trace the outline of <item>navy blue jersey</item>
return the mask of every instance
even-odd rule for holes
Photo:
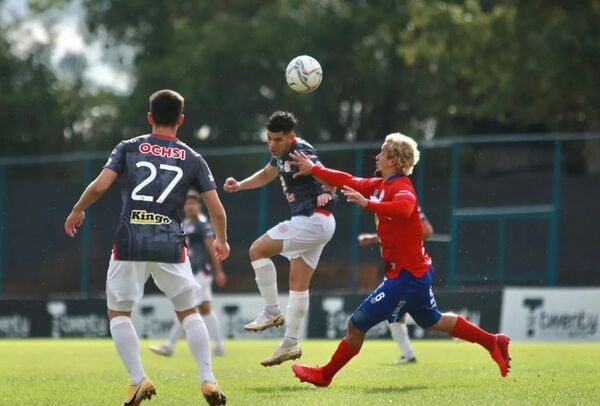
[[[317,207],[317,197],[325,192],[323,185],[310,176],[301,176],[297,178],[293,178],[293,174],[298,172],[298,168],[289,164],[292,160],[288,155],[281,157],[273,157],[270,162],[270,165],[276,167],[278,170],[284,194],[291,208],[292,216],[302,215],[307,216],[312,215]],[[304,140],[300,138],[296,137],[289,154],[295,151],[303,152],[314,164],[321,165],[314,147]],[[335,198],[322,208],[332,212],[335,205]]]
[[[123,141],[116,146],[104,167],[112,170],[124,177],[121,193],[122,197],[122,209],[115,239],[114,256],[119,260],[177,263],[185,261],[185,235],[182,228],[183,210],[188,190],[191,186],[201,193],[216,189],[214,179],[208,166],[202,156],[176,138],[149,134]]]
[[[202,271],[206,273],[210,273],[212,269],[211,260],[204,241],[207,238],[214,238],[215,236],[214,231],[207,217],[202,214],[194,219],[185,218],[183,222],[183,228],[187,238],[188,254],[194,274],[195,272]]]

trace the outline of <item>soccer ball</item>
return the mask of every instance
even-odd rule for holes
[[[323,75],[322,68],[317,60],[307,55],[300,55],[291,60],[286,69],[286,76],[287,84],[295,91],[301,93],[310,93],[317,89],[321,83]]]

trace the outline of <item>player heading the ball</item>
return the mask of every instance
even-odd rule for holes
[[[277,111],[270,116],[266,124],[267,130],[267,145],[272,158],[265,167],[240,182],[231,177],[226,180],[224,187],[225,192],[236,192],[262,187],[279,177],[284,194],[292,213],[291,219],[280,223],[269,230],[255,241],[250,248],[249,253],[257,285],[265,303],[265,309],[251,322],[245,325],[245,330],[259,332],[271,327],[280,327],[285,323],[279,307],[276,269],[270,257],[281,255],[287,258],[290,262],[289,298],[286,317],[287,326],[283,342],[272,355],[261,362],[263,366],[278,365],[285,361],[301,357],[302,353],[298,341],[308,311],[310,282],[324,247],[334,234],[336,223],[333,215],[335,188],[324,185],[312,177],[294,177],[298,169],[291,164],[290,152],[300,152],[315,164],[320,165],[320,161],[314,148],[306,141],[296,136],[295,131],[297,120],[291,112]]]

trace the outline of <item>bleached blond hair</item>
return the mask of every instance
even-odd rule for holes
[[[387,155],[388,159],[397,156],[398,158],[398,165],[397,165],[399,172],[407,176],[412,174],[414,166],[416,165],[420,157],[420,153],[417,147],[417,144],[415,140],[401,133],[393,133],[386,136],[384,144],[388,144]]]

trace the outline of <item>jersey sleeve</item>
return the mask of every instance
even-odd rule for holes
[[[332,186],[340,187],[347,186],[357,191],[365,196],[369,196],[380,182],[381,178],[364,178],[354,177],[347,173],[326,168],[321,166],[315,165],[312,170],[312,175],[321,179]]]
[[[199,193],[203,193],[212,190],[216,189],[216,185],[212,174],[208,165],[202,156],[197,156],[197,160],[198,164],[196,168],[196,172],[192,180],[191,184]]]
[[[367,205],[367,209],[375,213],[394,218],[408,218],[414,211],[417,203],[416,198],[412,191],[406,189],[402,189],[396,192],[396,193],[391,201],[383,202],[369,201]]]
[[[119,174],[119,175],[123,173],[125,167],[126,159],[126,147],[124,142],[120,142],[113,150],[106,163],[104,167],[112,170]]]

